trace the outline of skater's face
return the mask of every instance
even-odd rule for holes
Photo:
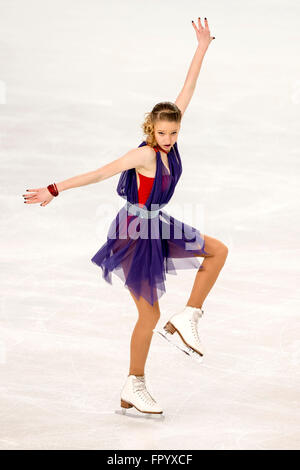
[[[169,152],[171,148],[177,140],[180,128],[180,123],[165,121],[160,120],[155,124],[154,129],[155,138],[158,145],[162,148],[167,152]]]

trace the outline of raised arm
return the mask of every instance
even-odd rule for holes
[[[68,189],[79,187],[105,180],[128,169],[146,166],[151,158],[153,158],[153,153],[148,145],[142,147],[136,148],[129,151],[121,157],[105,165],[98,169],[67,179],[56,184],[59,193]],[[27,194],[22,194],[25,199],[24,202],[28,204],[40,203],[41,207],[47,205],[54,197],[49,191],[46,186],[42,188],[32,189],[27,189]]]
[[[210,36],[210,32],[207,19],[204,17],[204,27],[202,26],[200,17],[198,20],[198,29],[192,20],[192,24],[195,30],[198,42],[198,45],[187,74],[187,76],[182,89],[177,98],[175,103],[181,111],[182,115],[184,113],[193,95],[196,85],[202,63],[205,54],[211,41],[216,38]]]

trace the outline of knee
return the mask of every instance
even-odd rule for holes
[[[229,250],[227,246],[222,242],[220,240],[218,246],[217,250],[216,250],[218,255],[223,257],[225,259],[227,258]]]
[[[157,324],[160,318],[160,312],[155,312],[153,315],[153,322],[154,326]]]
[[[152,310],[145,312],[139,314],[139,321],[146,327],[144,328],[149,328],[151,329],[155,327],[158,322],[160,318],[160,312],[153,309]]]

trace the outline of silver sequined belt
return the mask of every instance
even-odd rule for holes
[[[129,213],[133,215],[148,219],[157,217],[159,215],[160,209],[154,210],[149,210],[141,207],[137,205],[133,204],[128,201],[127,201],[125,205],[126,208]]]

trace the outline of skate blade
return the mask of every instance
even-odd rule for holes
[[[128,411],[128,409],[123,408],[117,409],[115,410],[115,414],[124,416],[128,418],[139,419],[158,420],[162,420],[166,419],[164,413],[146,413],[138,411],[137,409],[133,407],[132,411]]]
[[[153,330],[158,336],[162,337],[172,344],[172,345],[177,347],[179,349],[184,352],[188,355],[189,355],[188,349],[187,347],[183,345],[181,346],[172,341],[168,336],[172,336],[170,334],[162,331],[157,330]]]
[[[203,356],[202,356],[198,353],[189,347],[185,345],[182,341],[178,344],[174,341],[174,334],[178,334],[176,332],[172,335],[163,329],[163,330],[152,329],[154,333],[170,342],[172,345],[176,347],[187,355],[191,357],[192,359],[198,363],[202,363],[203,361]]]

